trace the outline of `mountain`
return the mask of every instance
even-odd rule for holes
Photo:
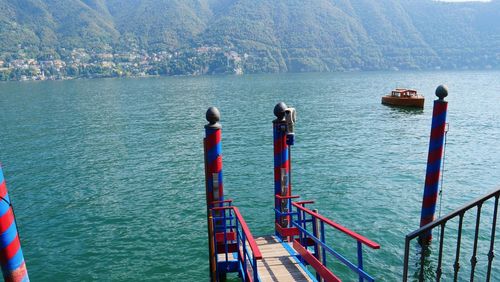
[[[141,50],[148,52],[183,52],[201,47],[215,47],[245,55],[240,64],[245,72],[283,72],[392,69],[465,68],[500,68],[500,1],[459,3],[451,3],[428,0],[187,0],[0,0],[0,60],[12,60],[20,56],[38,58],[67,58],[70,50],[81,48],[95,52],[125,52]],[[199,67],[208,70],[210,63],[199,62]],[[222,60],[215,55],[205,60]]]
[[[0,47],[2,52],[17,52],[21,46],[36,52],[54,50],[59,47],[79,46],[88,48],[92,48],[115,42],[120,38],[120,34],[115,28],[111,16],[106,13],[106,4],[102,1],[69,1],[47,0],[0,0]]]

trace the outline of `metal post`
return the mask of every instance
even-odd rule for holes
[[[428,156],[425,183],[422,205],[420,227],[421,227],[433,221],[435,213],[438,193],[439,180],[442,160],[447,109],[448,102],[443,100],[448,94],[447,86],[441,85],[437,87],[435,94],[439,99],[434,101],[433,113]],[[431,241],[432,237],[431,231],[428,232],[420,237],[420,243],[427,243]]]
[[[409,257],[410,243],[411,239],[408,238],[408,235],[405,239],[405,251],[403,269],[403,282],[407,282],[408,280],[408,275],[409,261]]]
[[[205,125],[205,131],[206,135],[204,139],[205,178],[206,182],[206,197],[208,228],[209,240],[211,240],[210,235],[212,232],[214,239],[218,225],[222,223],[216,220],[215,224],[210,224],[210,209],[214,207],[214,201],[220,201],[220,206],[223,205],[222,201],[224,200],[223,195],[222,161],[221,136],[220,113],[216,107],[210,107],[206,113],[206,118],[209,124]],[[220,277],[214,277],[213,273],[215,273],[214,267],[211,260],[210,266],[211,280],[215,281]],[[215,257],[215,246],[209,245],[209,251],[210,257]],[[220,211],[216,211],[216,216],[220,215]],[[215,241],[213,245],[218,244]],[[213,230],[209,230],[211,226]]]
[[[211,214],[209,214],[208,219],[208,232],[209,248],[209,252],[210,270],[211,280],[214,281],[216,276],[216,263],[215,244],[214,237],[215,239],[213,224],[213,218]]]
[[[243,281],[246,281],[247,275],[247,257],[246,236],[244,232],[242,234],[242,242],[243,260],[243,272],[242,277],[245,277],[245,280]]]
[[[321,240],[320,229],[320,220],[316,217],[312,216],[312,226],[313,236],[320,240]],[[322,246],[315,241],[314,242],[314,256],[319,260],[317,261],[321,261],[322,257]],[[323,280],[319,273],[316,273],[316,278],[318,282],[322,282]],[[314,214],[315,213],[319,213],[317,209],[313,209]]]
[[[253,267],[252,265],[253,271],[253,281],[259,281],[258,273],[257,268],[257,261],[255,257],[253,259]]]
[[[359,240],[357,243],[357,247],[358,263],[358,268],[359,270],[363,270],[363,261],[362,248],[362,244]],[[363,282],[364,281],[363,277],[359,271],[359,282]]]
[[[326,244],[325,235],[324,221],[320,221],[320,238],[322,243],[325,244]],[[326,252],[324,250],[321,252],[322,258],[322,263],[325,267],[327,266],[326,261]],[[322,248],[324,248],[323,246],[322,244]]]
[[[0,252],[1,264],[4,280],[10,282],[29,281],[27,270],[20,244],[15,217],[9,197],[2,169],[0,165],[0,198],[1,196],[0,205]]]
[[[288,177],[289,169],[288,146],[286,140],[286,128],[285,111],[287,107],[285,103],[281,102],[275,106],[274,111],[276,118],[273,122],[274,168],[274,187],[275,209],[282,213],[287,212],[286,200],[280,200],[275,198],[275,195],[287,196],[291,195],[289,188]],[[283,228],[288,227],[288,216],[279,218],[277,214],[274,221]],[[276,229],[275,234],[279,236],[279,235]]]

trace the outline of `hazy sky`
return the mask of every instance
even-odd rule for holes
[[[491,2],[491,0],[437,0],[435,1],[448,2]]]

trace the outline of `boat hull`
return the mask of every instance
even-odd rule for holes
[[[425,101],[424,97],[401,97],[383,96],[382,99],[382,104],[396,106],[402,107],[406,107],[423,108],[424,106],[424,101]]]

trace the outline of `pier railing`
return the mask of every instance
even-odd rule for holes
[[[374,281],[374,278],[364,271],[363,266],[363,253],[362,246],[364,245],[374,249],[379,249],[380,245],[335,222],[323,216],[316,212],[305,207],[305,204],[313,203],[313,201],[290,202],[296,211],[285,214],[278,214],[278,216],[296,216],[292,221],[292,226],[297,229],[298,239],[293,239],[293,247],[299,254],[302,261],[314,268],[318,281],[342,281],[327,267],[327,252],[353,271],[358,274],[359,281]],[[356,240],[357,248],[357,262],[353,263],[340,253],[326,243],[325,227],[332,227]]]
[[[418,281],[423,281],[429,279],[429,272],[425,272],[424,268],[426,264],[425,262],[429,253],[430,241],[425,241],[420,238],[425,238],[435,228],[439,228],[439,241],[437,257],[437,266],[435,270],[430,273],[433,277],[431,280],[440,281],[443,273],[443,246],[445,238],[445,226],[449,221],[458,217],[458,225],[454,260],[453,267],[453,280],[457,282],[460,269],[463,227],[464,218],[467,212],[473,209],[477,210],[475,221],[474,238],[472,250],[472,255],[470,259],[470,281],[474,281],[476,266],[478,261],[477,256],[479,233],[481,218],[483,204],[489,200],[494,201],[491,229],[489,232],[489,250],[487,256],[488,261],[486,271],[486,281],[491,281],[491,276],[492,264],[494,257],[494,249],[496,225],[498,214],[498,208],[500,193],[500,188],[461,207],[449,214],[431,222],[406,236],[404,262],[403,281],[408,281],[409,264],[410,254],[410,244],[412,240],[417,239],[419,243],[420,251],[419,265],[420,269],[417,272]]]
[[[256,242],[238,208],[234,206],[230,206],[231,201],[224,201],[228,206],[215,207],[211,209],[212,217],[212,225],[214,228],[213,239],[215,250],[216,274],[218,278],[220,273],[235,272],[239,272],[243,281],[260,281],[257,268],[257,262],[263,258]],[[236,253],[237,257],[233,258],[233,253]],[[213,203],[217,205],[222,203]],[[222,257],[218,256],[222,253]]]

